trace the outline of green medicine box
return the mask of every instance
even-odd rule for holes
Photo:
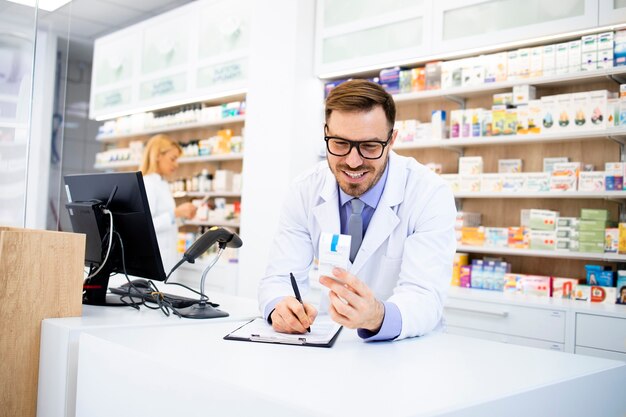
[[[581,211],[581,219],[592,220],[596,220],[607,221],[609,217],[608,210],[604,209],[590,209],[582,208]]]
[[[586,243],[580,242],[579,245],[579,251],[582,252],[603,253],[604,253],[604,242],[596,243]]]
[[[581,230],[579,233],[579,240],[581,243],[585,242],[592,243],[605,242],[605,230],[603,229],[601,230]]]
[[[580,224],[579,231],[600,231],[604,232],[604,229],[612,227],[615,227],[613,222],[602,220],[581,219]]]

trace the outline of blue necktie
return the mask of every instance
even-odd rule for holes
[[[361,214],[365,205],[360,199],[355,198],[351,200],[351,206],[352,212],[349,218],[348,225],[348,233],[351,237],[350,261],[353,262],[362,242],[363,234],[363,222]]]

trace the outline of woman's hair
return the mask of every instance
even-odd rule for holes
[[[152,137],[148,142],[144,151],[140,170],[144,176],[153,173],[158,173],[158,157],[172,149],[176,149],[179,153],[179,155],[182,154],[182,147],[170,139],[169,136],[163,134],[159,134]]]
[[[332,89],[326,100],[325,111],[325,118],[327,123],[333,110],[348,112],[368,112],[377,106],[381,106],[385,114],[389,128],[390,130],[394,127],[396,112],[395,104],[391,95],[384,90],[384,88],[377,84],[364,79],[357,79],[347,81]]]

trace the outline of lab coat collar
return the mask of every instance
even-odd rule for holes
[[[403,200],[407,174],[405,167],[405,162],[392,151],[389,157],[389,170],[386,185],[376,210],[371,220],[360,249],[350,270],[354,274],[358,276],[359,271],[370,257],[391,234],[400,221],[394,210],[395,206],[399,205]],[[317,221],[322,232],[340,233],[339,206],[339,197],[336,180],[331,170],[328,169],[320,195],[321,201],[313,210],[313,214]]]
[[[320,193],[321,202],[313,208],[313,213],[320,227],[320,231],[331,233],[340,233],[340,223],[338,199],[337,183],[333,173],[329,168],[325,175],[323,187]]]

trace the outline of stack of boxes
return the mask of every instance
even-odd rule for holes
[[[466,233],[466,238],[473,241],[477,239],[475,236],[482,234],[484,239],[484,231],[480,232],[478,230],[481,224],[481,214],[469,212],[459,211],[456,216],[455,225],[456,242],[463,242],[463,237]]]
[[[571,251],[576,252],[605,253],[613,253],[626,254],[626,223],[617,223],[609,220],[609,212],[604,209],[581,209],[581,218],[573,217],[560,217],[559,212],[540,209],[522,209],[520,213],[521,217],[520,226],[506,227],[481,227],[481,213],[458,212],[455,227],[457,242],[464,245],[522,249]]]
[[[578,185],[578,178],[580,170],[580,162],[561,162],[559,163],[555,163],[550,178],[550,191],[577,191]]]
[[[530,249],[537,250],[554,250],[556,247],[557,236],[556,231],[557,219],[559,216],[559,212],[548,210],[531,209],[529,210],[522,210],[522,226],[528,226],[530,229],[529,237]]]
[[[581,209],[581,215],[579,237],[579,249],[581,252],[604,253],[605,249],[605,244],[606,234],[605,229],[608,227],[615,227],[614,223],[609,221],[608,216],[608,211],[603,209]]]
[[[606,162],[605,165],[604,179],[605,181],[605,189],[608,191],[620,191],[624,189],[624,179],[626,168],[626,163],[620,162]]]
[[[528,249],[529,247],[530,231],[528,227],[522,226],[517,227],[508,227],[508,247],[516,249]]]
[[[613,67],[614,49],[614,32],[607,32],[605,33],[595,34],[583,36],[581,39],[581,71],[589,71]]]
[[[483,172],[483,160],[481,156],[472,156],[470,157],[460,157],[459,160],[459,187],[461,192],[479,192],[481,189],[481,175]]]
[[[579,235],[580,219],[575,217],[560,217],[557,219],[556,236],[556,250],[569,251],[579,251]]]
[[[586,275],[586,285],[579,285],[576,290],[575,295],[576,299],[589,302],[614,304],[616,301],[617,290],[615,284],[614,273],[610,267],[605,267],[597,265],[585,265]]]

